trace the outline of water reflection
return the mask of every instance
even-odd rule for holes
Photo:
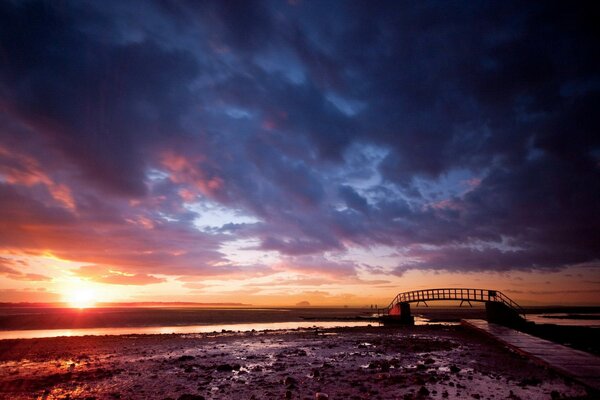
[[[24,330],[0,331],[0,339],[20,339],[43,338],[67,336],[82,336],[91,335],[95,336],[110,335],[145,334],[185,334],[219,332],[223,330],[244,332],[251,331],[296,329],[297,328],[310,328],[315,327],[320,328],[349,327],[375,325],[378,323],[366,321],[320,321],[300,322],[294,322],[259,323],[237,324],[205,325],[179,326],[126,327],[102,328],[64,329],[36,330]]]
[[[580,326],[600,328],[600,314],[596,313],[579,314],[557,313],[544,313],[540,314],[527,314],[527,320],[539,324],[550,324],[568,326]]]

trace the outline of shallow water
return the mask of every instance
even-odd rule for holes
[[[316,327],[323,328],[377,325],[377,321],[352,319],[360,316],[366,318],[374,316],[370,309],[324,308],[245,308],[241,309],[229,308],[212,309],[202,308],[101,308],[82,310],[52,308],[2,308],[0,312],[0,339],[21,339],[65,336],[151,334],[178,334],[219,332],[223,330],[232,331],[241,331],[284,330]],[[432,308],[428,309],[415,309],[415,325],[437,324],[428,319],[448,321],[448,316],[458,319],[463,318],[485,318],[485,310],[473,309]],[[527,315],[527,319],[538,324],[549,324],[577,326],[600,327],[600,314],[585,313],[587,317],[597,315],[599,319],[581,319],[571,318],[575,313],[533,313]],[[459,322],[441,322],[445,325],[453,325]]]
[[[172,326],[121,327],[97,328],[63,329],[12,330],[0,331],[0,340],[9,339],[25,339],[59,337],[118,335],[143,334],[185,334],[206,333],[228,331],[241,332],[275,330],[289,330],[301,328],[322,328],[322,329],[339,327],[378,326],[379,322],[373,321],[292,321],[288,322],[258,323],[204,325]],[[419,317],[415,317],[415,325],[433,325],[426,319]],[[441,325],[450,325],[448,322]]]
[[[576,319],[579,314],[567,313],[542,313],[538,314],[527,314],[527,320],[539,324],[551,324],[565,326],[574,326],[593,327],[600,328],[600,314],[596,313],[585,313],[586,319]],[[595,318],[588,318],[590,317],[597,317]]]
[[[207,325],[132,327],[96,328],[68,329],[24,330],[0,331],[0,340],[5,339],[20,339],[43,338],[67,336],[89,336],[144,334],[183,334],[206,333],[226,331],[237,331],[239,332],[273,330],[289,330],[299,328],[323,328],[346,327],[377,325],[377,322],[359,321],[315,321],[301,322],[296,321],[292,322],[260,323]]]

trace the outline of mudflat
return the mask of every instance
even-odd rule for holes
[[[509,350],[492,340],[459,326],[420,326],[387,328],[368,327],[249,332],[227,332],[196,334],[67,337],[0,341],[0,398],[7,399],[250,399],[465,399],[528,399],[595,398],[584,387]]]

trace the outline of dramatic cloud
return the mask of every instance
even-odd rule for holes
[[[4,1],[0,5],[0,254],[50,255],[82,263],[70,272],[91,281],[120,285],[150,285],[176,279],[191,288],[204,288],[198,281],[205,278],[262,277],[286,272],[298,275],[278,280],[282,283],[363,282],[362,272],[375,268],[381,273],[400,275],[413,269],[462,271],[556,270],[573,265],[600,266],[600,125],[596,110],[600,100],[600,46],[593,32],[600,15],[592,5],[547,2],[532,4],[504,2],[451,3],[345,2],[224,1],[204,2],[73,2]],[[391,269],[354,262],[348,254],[380,247],[394,249],[398,261]],[[0,274],[14,280],[45,280],[45,276],[21,272],[2,262]]]
[[[16,265],[20,263],[15,263],[7,259],[0,257],[0,273],[6,277],[13,280],[26,281],[49,281],[52,279],[50,277],[39,274],[31,273],[25,273],[18,270],[19,266]],[[22,264],[20,267],[22,268]]]

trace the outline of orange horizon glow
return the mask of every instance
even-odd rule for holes
[[[16,303],[60,303],[69,308],[82,310],[105,306],[109,303],[153,303],[186,302],[220,306],[265,307],[292,307],[307,303],[312,307],[363,307],[387,305],[398,292],[445,287],[467,287],[499,290],[522,306],[567,305],[600,306],[593,283],[582,285],[578,277],[590,275],[590,270],[583,266],[549,272],[536,271],[439,273],[424,271],[407,271],[402,277],[364,271],[350,277],[332,275],[313,268],[280,263],[268,274],[253,276],[183,276],[162,274],[148,275],[120,272],[125,268],[98,263],[86,263],[58,256],[48,249],[37,257],[31,254],[7,255],[15,266],[28,266],[18,271],[0,276],[0,287],[15,289],[4,291],[0,301]],[[373,254],[369,262],[373,263],[379,258]],[[42,284],[32,279],[44,279]]]
[[[95,292],[90,288],[84,288],[79,288],[73,289],[68,292],[64,296],[65,301],[69,307],[74,308],[82,309],[93,308],[97,302],[95,296]]]

